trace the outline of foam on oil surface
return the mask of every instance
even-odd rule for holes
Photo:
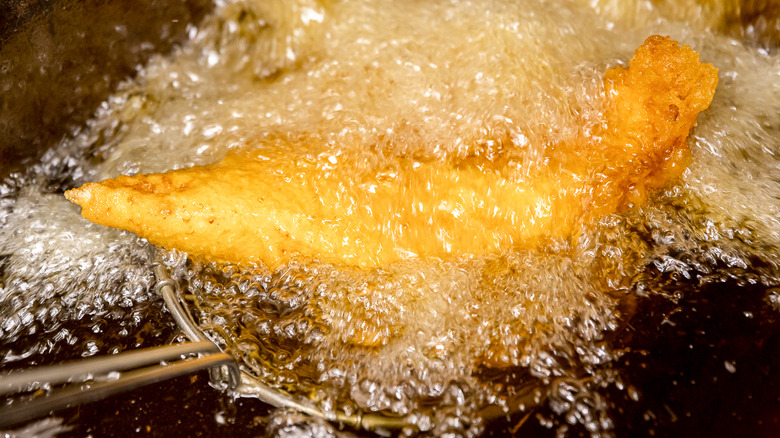
[[[430,159],[509,153],[515,160],[517,176],[530,176],[543,165],[544,149],[564,141],[600,120],[603,71],[626,60],[649,34],[666,34],[691,46],[720,70],[720,84],[711,108],[701,115],[690,142],[695,160],[681,181],[640,210],[605,218],[572,246],[556,241],[536,251],[507,251],[442,260],[408,261],[367,272],[298,260],[274,271],[190,263],[177,271],[200,297],[202,325],[244,358],[245,366],[267,382],[317,401],[324,409],[375,410],[411,415],[416,424],[437,434],[480,431],[479,411],[487,403],[511,405],[509,393],[531,381],[540,386],[561,423],[580,423],[596,433],[611,428],[605,405],[598,395],[598,386],[616,380],[607,367],[614,354],[601,343],[602,335],[615,324],[614,310],[621,293],[664,293],[644,288],[645,265],[673,276],[702,275],[705,280],[752,268],[753,259],[761,258],[763,267],[754,269],[755,281],[776,282],[780,183],[777,158],[780,123],[780,69],[777,57],[706,30],[704,24],[681,25],[641,2],[624,9],[599,1],[593,9],[581,2],[383,2],[368,0],[351,2],[231,2],[221,5],[173,56],[155,59],[104,105],[83,132],[48,155],[34,176],[15,184],[7,181],[0,245],[6,257],[3,281],[4,302],[63,294],[66,312],[83,307],[85,314],[127,298],[131,305],[148,294],[149,263],[141,244],[132,236],[82,222],[75,207],[47,190],[45,183],[62,174],[78,183],[126,174],[155,172],[213,162],[235,147],[297,148],[296,138],[317,138],[317,153],[341,154],[340,159],[360,168],[380,152],[384,158],[411,156]],[[511,369],[519,377],[499,384],[490,375]],[[580,405],[566,401],[571,388],[578,388]]]

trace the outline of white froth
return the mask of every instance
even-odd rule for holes
[[[595,372],[612,357],[599,340],[614,325],[615,296],[630,290],[646,263],[682,276],[693,270],[716,273],[712,266],[745,267],[756,251],[749,242],[761,240],[761,257],[776,264],[780,239],[780,110],[780,64],[777,57],[709,30],[716,19],[682,25],[648,2],[407,1],[246,1],[226,2],[191,35],[191,40],[169,57],[157,57],[103,105],[85,131],[60,145],[57,155],[79,157],[67,170],[78,183],[126,174],[157,172],[218,161],[232,147],[297,148],[296,138],[316,138],[335,161],[362,167],[374,155],[442,158],[507,149],[519,164],[518,174],[532,176],[549,146],[567,140],[599,120],[603,96],[602,77],[606,69],[626,62],[635,48],[650,34],[666,34],[691,46],[720,70],[720,83],[711,108],[701,115],[690,142],[694,159],[684,178],[642,210],[607,217],[574,248],[547,247],[537,251],[514,251],[423,262],[412,260],[369,272],[294,262],[272,273],[240,271],[233,267],[195,267],[188,274],[195,290],[205,295],[203,322],[223,331],[251,369],[269,383],[307,395],[326,409],[379,410],[416,415],[417,424],[436,433],[480,431],[475,415],[486,403],[509,403],[507,394],[479,377],[482,369],[500,363],[546,383],[572,378],[572,367]],[[38,300],[47,294],[64,294],[62,305],[83,306],[85,312],[141,299],[148,291],[149,263],[141,244],[133,236],[82,221],[76,207],[35,182],[4,204],[0,246],[6,259],[1,295],[4,300]],[[595,391],[589,412],[577,420],[597,429],[610,428]],[[353,339],[373,331],[381,341],[377,347],[359,347]],[[423,409],[434,399],[441,408],[433,413]],[[553,406],[563,416],[577,407]],[[97,291],[116,290],[106,298]]]

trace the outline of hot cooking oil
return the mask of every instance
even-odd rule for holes
[[[601,2],[512,2],[508,1],[434,2],[325,1],[265,2],[247,0],[223,3],[171,56],[155,58],[102,105],[86,128],[48,153],[40,164],[2,184],[0,251],[3,255],[0,326],[6,364],[71,344],[89,355],[106,348],[99,327],[92,338],[58,329],[62,320],[78,321],[89,315],[115,315],[138,325],[153,312],[139,311],[153,301],[149,248],[136,236],[87,223],[50,183],[56,180],[70,186],[125,174],[156,172],[216,162],[233,149],[251,147],[262,153],[308,154],[299,139],[316,137],[323,150],[361,171],[376,165],[375,159],[435,161],[510,156],[515,179],[530,179],[544,169],[547,150],[599,125],[604,110],[603,73],[624,63],[649,34],[663,34],[689,45],[720,70],[720,83],[713,102],[689,138],[693,161],[683,176],[642,206],[602,217],[574,242],[551,241],[532,249],[505,248],[450,257],[421,259],[411,255],[398,262],[371,268],[350,268],[313,259],[296,259],[277,267],[219,265],[192,260],[175,265],[177,278],[188,283],[202,328],[242,360],[244,367],[265,382],[315,402],[325,410],[378,411],[406,416],[419,428],[437,434],[476,434],[485,428],[480,413],[489,404],[511,411],[520,409],[512,395],[530,383],[540,391],[525,409],[541,403],[560,416],[557,424],[578,424],[595,434],[609,432],[613,426],[601,390],[611,385],[628,388],[609,366],[620,353],[610,349],[604,337],[618,327],[621,301],[629,294],[665,295],[665,283],[648,279],[645,271],[662,272],[670,282],[695,276],[705,283],[752,270],[751,281],[775,285],[780,239],[780,179],[777,152],[780,124],[780,68],[776,56],[721,34],[708,22],[684,24],[649,3],[623,9]],[[52,333],[51,340],[19,351],[13,340],[37,330]]]

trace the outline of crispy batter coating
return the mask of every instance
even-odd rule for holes
[[[691,128],[695,125],[698,114],[709,106],[714,95],[718,79],[716,67],[699,61],[699,55],[688,46],[681,46],[667,37],[651,36],[635,53],[628,68],[617,67],[605,73],[605,88],[611,104],[606,114],[608,130],[602,159],[609,163],[622,163],[604,172],[604,183],[600,184],[595,197],[609,200],[600,214],[608,212],[616,206],[642,202],[648,191],[662,187],[671,179],[682,174],[690,160],[690,152],[686,140]]]
[[[717,82],[717,68],[700,62],[698,54],[688,47],[658,36],[652,36],[636,52],[627,68],[614,68],[604,75],[607,100],[604,132],[551,148],[548,170],[533,181],[516,181],[495,168],[473,160],[446,164],[400,158],[365,172],[340,162],[338,156],[301,156],[282,150],[270,157],[251,150],[233,152],[217,164],[153,175],[123,176],[65,192],[68,199],[82,206],[83,217],[100,224],[129,230],[159,246],[176,248],[207,259],[237,263],[261,262],[273,268],[297,256],[362,267],[379,266],[410,257],[445,257],[452,254],[479,253],[514,246],[533,247],[546,238],[568,238],[593,219],[643,201],[648,193],[681,174],[690,160],[686,138],[699,113],[710,105]]]

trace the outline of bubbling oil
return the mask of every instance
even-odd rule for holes
[[[56,319],[62,312],[86,315],[150,299],[151,270],[147,247],[132,235],[86,223],[52,185],[67,187],[123,174],[149,173],[215,162],[236,147],[299,149],[296,138],[317,138],[323,149],[360,168],[375,156],[447,161],[454,158],[510,156],[518,179],[531,178],[545,163],[546,149],[572,138],[601,122],[604,70],[625,61],[649,34],[666,34],[693,47],[720,69],[720,84],[711,108],[702,114],[689,142],[695,160],[682,179],[634,210],[602,218],[574,242],[552,240],[533,250],[515,250],[431,260],[410,259],[376,269],[354,269],[300,258],[271,271],[263,267],[208,264],[195,260],[171,262],[176,278],[189,286],[202,329],[242,360],[243,367],[267,383],[313,401],[327,411],[374,411],[407,416],[412,424],[435,435],[480,433],[485,405],[495,405],[510,412],[519,408],[512,395],[532,384],[539,390],[534,403],[547,403],[557,416],[548,424],[579,424],[594,434],[609,434],[612,423],[598,388],[622,384],[609,365],[617,354],[604,343],[604,335],[618,324],[617,304],[625,294],[664,293],[663,284],[645,276],[646,266],[673,279],[695,275],[705,282],[751,270],[751,281],[777,284],[780,209],[777,153],[780,124],[780,68],[776,56],[710,31],[705,24],[683,25],[647,4],[630,11],[573,1],[521,3],[498,0],[464,2],[294,1],[247,1],[223,2],[172,56],[155,58],[103,105],[84,130],[49,153],[41,165],[4,184],[1,248],[6,260],[3,273],[4,339],[11,339],[28,318]],[[19,312],[30,297],[44,313]]]
[[[146,245],[135,236],[102,227],[94,227],[85,223],[62,202],[62,195],[52,187],[62,175],[50,172],[49,163],[37,167],[27,175],[15,175],[3,183],[1,242],[2,258],[0,285],[0,363],[4,369],[17,368],[39,364],[43,361],[75,359],[80,357],[119,352],[126,348],[153,345],[166,340],[172,330],[159,326],[152,331],[148,318],[163,311],[161,300],[150,293],[155,277],[149,272],[150,254]]]

